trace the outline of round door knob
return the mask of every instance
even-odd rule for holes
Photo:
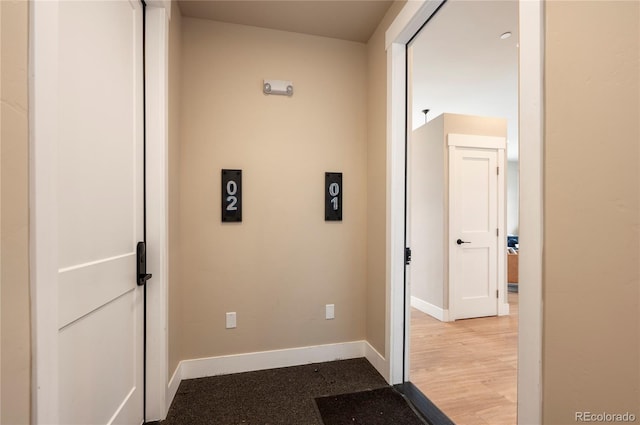
[[[460,239],[457,239],[456,243],[459,245],[466,243],[470,243],[471,242],[467,242]]]

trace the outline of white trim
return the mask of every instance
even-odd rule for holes
[[[386,258],[387,266],[386,287],[387,313],[389,318],[386,322],[386,340],[389,345],[386,350],[389,372],[389,383],[393,385],[402,383],[404,378],[403,361],[405,351],[403,346],[405,327],[404,307],[406,303],[404,287],[396,282],[402,282],[404,278],[404,204],[405,200],[404,187],[405,172],[404,141],[406,131],[404,118],[405,104],[404,97],[406,81],[405,74],[405,64],[406,50],[403,44],[393,43],[387,51],[388,72],[387,119],[391,123],[387,125],[387,164],[386,168],[387,182],[386,214],[387,220],[387,237]],[[398,142],[389,144],[390,140]]]
[[[165,411],[169,412],[168,411],[174,398],[177,393],[180,384],[183,379],[182,374],[182,369],[180,364],[179,364],[173,374],[167,386],[167,395],[166,402]]]
[[[146,11],[146,122],[147,126],[146,151],[147,238],[147,268],[154,276],[147,282],[147,328],[146,421],[153,421],[165,419],[167,412],[167,399],[170,399],[167,389],[168,377],[168,204],[168,45],[169,13],[163,6],[164,2],[154,2],[153,7],[147,4]]]
[[[507,174],[506,153],[507,142],[506,138],[500,138],[503,142],[503,147],[497,149],[498,182],[498,204],[497,208],[498,214],[498,239],[497,248],[498,262],[497,266],[498,294],[498,307],[497,312],[498,316],[509,315],[508,296],[507,268],[506,259],[507,255],[506,224],[507,209],[506,204],[507,185],[506,178]],[[505,304],[507,309],[505,310]]]
[[[388,372],[386,359],[371,345],[367,341],[363,341],[365,353],[364,356],[383,377],[387,382],[389,381]]]
[[[167,19],[171,20],[171,7],[172,1],[170,0],[146,0],[146,4],[147,8],[154,8],[163,9],[166,11],[167,15]]]
[[[385,33],[385,45],[388,50],[394,43],[400,44],[404,47],[419,30],[423,25],[437,10],[444,2],[444,0],[413,0],[407,2]]]
[[[58,270],[57,257],[50,254],[58,251],[57,193],[57,158],[58,118],[57,114],[58,100],[58,70],[59,4],[55,2],[37,2],[30,3],[29,90],[30,162],[30,274],[32,334],[32,423],[58,423]]]
[[[448,146],[455,146],[471,148],[488,149],[506,149],[506,138],[502,137],[475,135],[467,135],[451,133],[447,135],[447,140]]]
[[[501,316],[505,316],[510,314],[510,307],[509,303],[505,301],[506,302],[499,302],[498,307],[498,315]],[[506,299],[508,297],[503,297],[502,293],[500,298],[504,298]]]
[[[186,360],[181,361],[179,366],[182,379],[191,379],[212,376],[285,367],[314,363],[353,358],[364,357],[365,353],[363,341],[351,342],[266,351]]]
[[[519,5],[520,53],[519,57],[520,165],[520,234],[521,242],[520,277],[522,283],[519,311],[518,424],[541,423],[542,401],[542,283],[543,213],[542,181],[543,175],[543,65],[544,51],[543,0],[520,0]],[[437,8],[436,1],[408,2],[386,32],[387,60],[387,194],[387,329],[387,358],[391,384],[401,383],[402,357],[397,354],[403,350],[404,316],[404,299],[397,294],[403,290],[403,265],[404,216],[403,205],[397,202],[404,199],[397,191],[404,191],[404,165],[400,165],[397,157],[404,154],[405,112],[405,45]]]
[[[428,315],[441,321],[446,322],[450,321],[449,316],[449,311],[445,309],[439,307],[421,299],[411,295],[411,307],[415,308],[420,311]]]
[[[458,223],[461,212],[455,205],[455,196],[452,196],[452,177],[457,175],[456,169],[455,152],[458,146],[454,145],[448,147],[447,182],[448,180],[448,203],[447,210],[449,214],[447,234],[450,240],[450,236],[456,234],[456,230],[453,226]],[[456,246],[452,242],[447,243],[448,251],[447,271],[448,279],[448,307],[450,320],[454,321],[459,317],[456,309],[458,297],[455,279],[456,273],[454,265],[454,260],[456,257]]]
[[[520,92],[519,107],[520,180],[519,214],[520,232],[519,271],[520,275],[519,296],[518,382],[518,424],[542,423],[542,348],[543,310],[542,291],[543,211],[543,165],[544,87],[544,1],[540,0],[519,1],[519,32],[520,36],[519,75],[519,88]]]

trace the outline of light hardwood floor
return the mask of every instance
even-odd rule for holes
[[[462,320],[445,323],[415,309],[411,313],[410,379],[420,390],[458,425],[516,425],[517,385],[517,341],[518,319],[518,294],[509,293],[510,315],[506,316]]]

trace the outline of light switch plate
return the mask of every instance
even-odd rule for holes
[[[334,304],[327,304],[326,307],[326,313],[325,318],[328,320],[334,319],[335,317],[335,308]]]
[[[236,312],[227,312],[226,315],[226,328],[229,329],[236,328]]]

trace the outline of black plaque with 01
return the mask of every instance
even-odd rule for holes
[[[221,201],[222,209],[222,222],[242,222],[242,170],[222,169],[222,176],[221,180],[222,184],[221,191],[222,197]]]
[[[342,221],[342,204],[343,196],[342,177],[342,173],[330,172],[325,172],[325,221]]]

